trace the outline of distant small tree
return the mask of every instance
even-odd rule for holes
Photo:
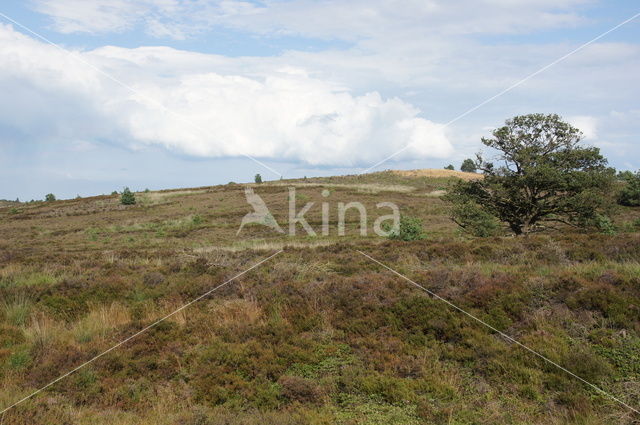
[[[254,178],[255,183],[259,184],[262,183],[262,178],[260,174],[256,174]]]
[[[110,194],[113,196],[117,196],[118,194],[118,192],[116,191],[114,191]]]
[[[461,165],[460,169],[461,171],[471,173],[475,173],[477,170],[476,164],[474,160],[470,159],[465,159]]]
[[[45,201],[47,202],[51,202],[56,201],[56,198],[54,194],[50,193],[45,196]]]
[[[455,170],[455,167],[451,164],[450,164],[445,167],[444,168],[444,169],[451,170]]]
[[[595,147],[583,147],[579,145],[582,135],[580,131],[562,120],[558,115],[531,114],[508,119],[504,126],[493,131],[493,137],[481,139],[484,144],[498,152],[499,167],[479,156],[476,163],[485,176],[482,180],[459,181],[444,198],[457,205],[470,203],[504,223],[517,235],[543,230],[551,223],[560,223],[581,227],[593,225],[594,221],[610,202],[608,198],[614,179],[615,171],[607,166],[607,161]]]
[[[121,195],[120,200],[121,204],[126,205],[132,205],[136,204],[136,200],[135,195],[128,187],[125,187]]]

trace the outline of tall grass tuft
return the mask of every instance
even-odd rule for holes
[[[74,338],[77,342],[82,343],[89,342],[97,338],[104,338],[108,331],[120,326],[128,324],[131,320],[131,316],[128,310],[120,304],[116,303],[106,306],[99,306],[94,308],[83,318],[75,324],[71,331]]]
[[[12,325],[17,326],[24,326],[28,320],[31,308],[31,302],[23,295],[19,295],[11,301],[5,300],[1,303],[1,308],[4,314],[6,321]]]

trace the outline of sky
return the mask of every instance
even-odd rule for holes
[[[583,131],[585,144],[599,147],[612,166],[622,170],[640,170],[640,16],[567,56],[573,51],[639,13],[640,3],[630,0],[166,0],[4,0],[0,4],[0,199],[43,199],[48,192],[62,198],[110,193],[127,186],[134,190],[188,187],[251,181],[258,172],[264,180],[360,173],[379,163],[373,170],[458,167],[463,160],[482,150],[481,138],[513,116],[530,113],[556,113]]]

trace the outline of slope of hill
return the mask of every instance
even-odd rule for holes
[[[459,178],[465,180],[475,180],[484,178],[481,174],[444,169],[417,169],[415,170],[391,170],[392,173],[397,174],[403,176],[414,177],[449,178]]]
[[[452,177],[386,172],[366,175],[279,181],[253,185],[227,185],[136,194],[138,205],[122,206],[115,195],[0,208],[0,411],[88,361],[82,368],[5,412],[3,424],[437,424],[556,424],[637,423],[640,416],[610,397],[616,397],[636,410],[640,405],[640,234],[636,225],[640,211],[623,208],[615,219],[621,231],[616,236],[571,232],[516,238],[471,239],[461,235],[448,218],[448,206],[434,193],[445,190]],[[243,217],[252,210],[245,199],[244,186],[250,186],[262,198],[281,227],[288,230],[289,187],[296,187],[296,212],[307,202],[313,202],[305,216],[316,236],[308,235],[299,225],[293,237],[254,223],[237,232]],[[417,242],[389,241],[372,234],[373,220],[389,212],[376,205],[382,202],[395,202],[403,213],[422,219],[428,238]],[[339,203],[361,202],[369,213],[366,236],[361,235],[356,211],[347,212],[343,237],[337,230]],[[366,257],[379,261],[487,324],[483,325]],[[546,357],[546,361],[485,326],[493,327]],[[329,235],[322,235],[323,202],[329,212]],[[598,391],[549,362],[553,362],[605,391]],[[203,294],[209,294],[183,309],[179,309]],[[134,338],[127,338],[166,317]]]

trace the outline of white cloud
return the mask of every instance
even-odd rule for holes
[[[43,0],[34,2],[35,9],[40,12],[51,17],[54,29],[63,33],[85,32],[89,33],[120,32],[132,28],[142,16],[148,12],[149,3],[144,1],[138,2],[127,0],[98,0],[94,1],[78,0]]]
[[[596,117],[588,116],[574,116],[570,117],[567,117],[567,121],[573,126],[579,129],[583,134],[585,140],[594,140],[598,138],[598,120]]]
[[[0,88],[13,96],[0,98],[0,125],[18,128],[38,140],[67,139],[72,142],[103,140],[119,141],[131,146],[160,145],[192,155],[208,157],[226,157],[246,154],[263,158],[295,160],[317,165],[343,165],[368,164],[382,159],[408,144],[414,144],[401,158],[446,157],[453,150],[441,126],[419,116],[419,110],[398,98],[385,99],[375,91],[355,94],[340,85],[310,75],[303,69],[264,64],[244,73],[245,60],[183,52],[167,48],[141,48],[133,50],[109,47],[87,52],[75,52],[79,57],[108,71],[136,90],[134,94],[67,54],[2,26],[0,30]],[[179,115],[168,112],[155,101]]]
[[[565,28],[584,23],[585,19],[570,9],[592,2],[588,0],[460,0],[453,2],[446,0],[316,0],[281,1],[266,0],[259,3],[235,0],[34,0],[35,9],[51,18],[54,29],[64,33],[83,32],[94,33],[121,32],[136,26],[144,28],[150,34],[161,37],[183,38],[205,31],[213,27],[232,27],[263,34],[292,34],[329,39],[359,40],[365,38],[379,38],[398,37],[408,40],[431,34],[445,35],[522,33],[545,28]]]

